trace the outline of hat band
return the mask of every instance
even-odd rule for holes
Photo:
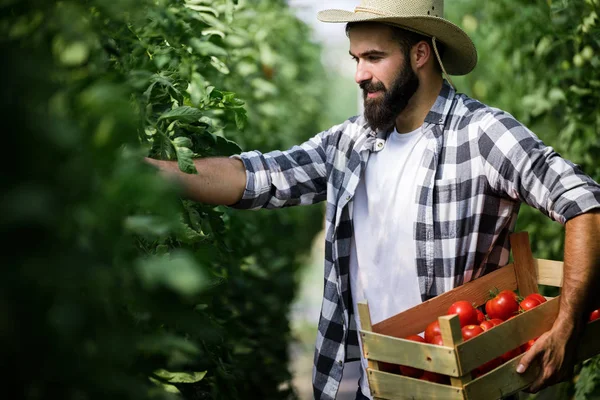
[[[380,11],[368,8],[357,6],[354,11],[354,13],[363,12],[379,15],[382,15],[380,16],[386,15],[386,14]]]

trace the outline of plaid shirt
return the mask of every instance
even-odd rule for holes
[[[414,221],[414,241],[416,248],[416,263],[422,300],[426,300],[507,264],[509,257],[509,235],[514,229],[520,204],[524,202],[562,224],[576,215],[600,206],[600,186],[575,165],[561,157],[509,114],[458,93],[445,81],[438,98],[424,121],[423,130],[428,143],[424,160],[419,169],[417,194],[418,214],[407,218]],[[275,208],[312,204],[326,200],[326,226],[324,294],[316,342],[313,373],[314,395],[316,399],[335,399],[342,376],[344,362],[360,358],[349,283],[349,263],[353,230],[353,196],[371,153],[383,150],[388,132],[376,132],[368,128],[363,116],[358,116],[319,134],[302,144],[285,151],[275,151],[265,154],[253,151],[234,156],[243,160],[247,173],[247,181],[242,200],[231,207],[248,209]]]

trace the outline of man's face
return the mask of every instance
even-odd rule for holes
[[[410,64],[409,53],[405,54],[400,44],[393,37],[391,27],[382,24],[368,23],[352,27],[349,33],[350,43],[350,53],[357,63],[357,67],[355,79],[363,91],[364,106],[365,110],[364,116],[372,129],[389,129],[394,123],[396,118],[404,109],[410,99],[417,89],[419,82]]]

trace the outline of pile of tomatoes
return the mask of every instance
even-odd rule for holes
[[[491,293],[490,298],[484,305],[485,313],[467,301],[462,300],[454,302],[449,308],[446,315],[458,315],[462,332],[463,340],[466,341],[484,332],[497,326],[519,314],[534,308],[547,301],[545,297],[537,293],[531,294],[523,298],[511,290],[496,291]],[[448,376],[407,366],[379,362],[379,370],[438,383],[449,384]],[[475,378],[488,372],[530,349],[537,339],[537,337],[480,366],[472,372],[472,377]],[[437,319],[428,325],[422,335],[411,335],[403,339],[437,345],[443,345],[439,323]],[[600,319],[600,308],[590,313],[589,322]]]

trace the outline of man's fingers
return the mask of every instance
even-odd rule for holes
[[[521,358],[516,370],[518,374],[524,373],[529,367],[533,361],[537,358],[540,353],[539,349],[538,351],[539,346],[536,346],[536,342],[525,354],[522,358]]]

